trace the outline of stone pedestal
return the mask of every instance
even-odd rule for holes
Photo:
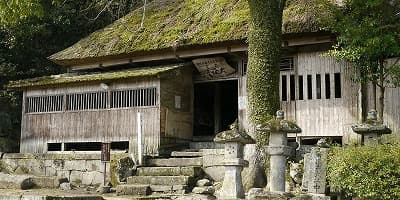
[[[363,123],[361,124],[357,124],[352,126],[352,130],[356,133],[362,135],[362,143],[365,145],[375,145],[380,144],[380,139],[383,134],[390,134],[392,131],[388,127],[377,120],[377,112],[374,110],[372,110],[368,112],[367,120]]]
[[[286,170],[287,158],[290,154],[292,150],[292,148],[287,146],[267,146],[267,151],[270,156],[270,184],[270,191],[277,191],[284,192],[285,190],[285,175]]]
[[[224,158],[225,174],[224,179],[220,194],[218,199],[244,199],[245,196],[242,183],[242,179],[241,174],[243,167],[247,166],[248,162],[243,159],[243,145],[255,142],[250,136],[242,132],[238,132],[237,124],[231,124],[231,130],[221,132],[215,137],[214,141],[220,143],[225,143],[225,149]]]
[[[276,119],[269,121],[264,129],[270,133],[269,142],[269,146],[266,147],[266,150],[270,156],[270,192],[285,192],[285,177],[287,161],[286,158],[291,154],[292,148],[287,145],[287,133],[298,133],[302,131],[295,123],[285,120],[284,119],[284,111],[278,111]]]

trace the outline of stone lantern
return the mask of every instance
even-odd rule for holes
[[[362,143],[365,145],[379,144],[380,142],[380,137],[384,134],[390,134],[392,131],[388,127],[377,120],[377,112],[376,110],[372,110],[368,112],[367,120],[363,123],[354,125],[351,127],[354,132],[362,135]]]
[[[270,157],[270,191],[275,192],[285,192],[285,175],[287,162],[287,158],[291,153],[293,149],[287,145],[287,133],[300,133],[302,129],[295,124],[295,123],[284,119],[284,112],[280,110],[277,113],[276,119],[270,120],[262,130],[270,133],[269,140],[269,145],[266,149]]]
[[[230,127],[231,130],[229,130],[218,133],[214,139],[215,142],[220,143],[224,143],[225,149],[225,156],[224,160],[225,170],[225,174],[223,183],[221,191],[218,199],[243,199],[245,196],[242,183],[241,172],[243,168],[248,165],[248,162],[243,159],[243,146],[246,144],[251,144],[256,143],[250,136],[243,132],[238,130],[238,125],[236,120]]]

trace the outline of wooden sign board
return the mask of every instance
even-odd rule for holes
[[[102,143],[101,146],[101,161],[104,162],[109,162],[110,160],[110,149],[111,143]]]
[[[225,77],[236,72],[236,70],[229,65],[223,57],[215,57],[213,58],[201,58],[192,60],[193,63],[196,67],[200,73],[201,76],[206,78],[209,79],[213,79]]]

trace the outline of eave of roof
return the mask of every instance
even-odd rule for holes
[[[175,50],[178,48],[196,45],[205,45],[215,43],[230,41],[246,41],[249,26],[248,24],[249,12],[247,0],[155,0],[147,5],[145,19],[142,27],[140,26],[142,18],[142,9],[137,9],[126,16],[118,20],[106,27],[91,34],[70,47],[49,57],[53,61],[59,64],[64,65],[72,62],[63,62],[66,61],[117,56],[127,54],[140,54],[144,52],[159,51],[168,49]],[[332,13],[335,4],[330,0],[289,0],[283,14],[283,23],[282,30],[283,34],[315,32],[319,31],[329,17],[333,17]]]
[[[138,68],[127,70],[110,72],[85,74],[71,73],[47,76],[21,80],[11,81],[8,85],[9,88],[15,88],[13,89],[23,88],[43,86],[55,85],[75,83],[88,82],[103,81],[123,79],[133,78],[148,77],[159,75],[178,68],[184,66],[184,64],[180,64],[176,65],[162,66],[154,67]]]

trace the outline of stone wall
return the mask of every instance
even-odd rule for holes
[[[104,175],[103,173],[104,169],[104,163],[101,162],[99,153],[95,154],[79,154],[75,153],[61,154],[39,154],[5,153],[1,154],[0,167],[0,171],[5,173],[24,174],[29,174],[37,176],[55,176],[68,178],[69,181],[77,184],[90,185],[97,185],[103,183]],[[107,163],[107,178],[109,181],[110,173],[110,163]]]

